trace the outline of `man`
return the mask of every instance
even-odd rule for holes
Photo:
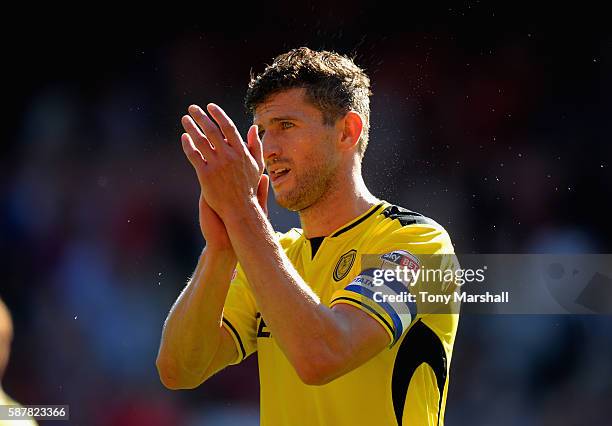
[[[3,376],[9,360],[11,344],[13,336],[13,324],[10,313],[7,307],[0,298],[0,406],[5,406],[7,410],[4,414],[8,416],[8,405],[9,406],[21,407],[18,403],[9,397],[4,391],[1,384]],[[23,418],[19,420],[11,420],[6,417],[0,419],[0,426],[36,426],[37,422],[31,418]]]
[[[262,425],[407,425],[442,424],[447,391],[449,362],[458,321],[457,314],[418,312],[408,303],[379,302],[381,295],[397,294],[408,282],[386,281],[383,285],[371,286],[377,269],[408,265],[414,270],[424,267],[428,255],[454,253],[446,231],[431,219],[375,198],[367,189],[361,176],[361,162],[369,136],[369,77],[348,58],[331,52],[299,48],[281,55],[250,83],[245,102],[254,119],[245,145],[229,116],[216,104],[208,104],[206,111],[193,104],[181,121],[186,132],[181,136],[182,148],[194,168],[200,184],[199,215],[201,230],[207,243],[191,279],[174,304],[165,323],[157,363],[161,380],[169,389],[194,388],[228,365],[236,364],[257,350],[260,370]],[[276,235],[266,216],[266,204],[269,179],[279,205],[299,213],[302,228]],[[451,257],[445,267],[456,267]]]

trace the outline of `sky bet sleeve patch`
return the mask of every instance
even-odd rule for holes
[[[381,255],[366,255],[362,261],[363,271],[357,276],[343,289],[336,292],[332,297],[331,307],[337,303],[347,303],[360,308],[386,327],[390,335],[392,345],[399,339],[410,324],[416,312],[416,305],[410,293],[411,284],[415,281],[420,265],[418,258],[405,250],[394,250]]]

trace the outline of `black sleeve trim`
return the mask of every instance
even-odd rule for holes
[[[239,334],[233,325],[224,317],[222,320],[229,328],[238,340],[243,360],[246,356],[246,352],[243,344]]]
[[[358,300],[349,297],[343,296],[342,296],[334,299],[333,299],[331,303],[332,303],[338,300],[347,300],[356,303],[365,308],[369,311],[373,313],[376,317],[380,319],[390,331],[393,336],[395,336],[395,333],[393,326],[381,315],[372,308],[366,304]]]

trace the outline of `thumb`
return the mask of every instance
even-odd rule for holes
[[[263,151],[262,144],[258,134],[258,125],[252,125],[249,129],[247,136],[247,146],[250,153],[256,161],[259,167],[260,173],[263,173],[264,169]]]
[[[259,183],[257,191],[257,198],[260,205],[267,216],[268,214],[267,202],[269,190],[269,176],[265,174],[262,174]]]

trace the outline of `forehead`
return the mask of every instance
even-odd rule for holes
[[[270,95],[262,104],[257,107],[252,121],[257,124],[265,124],[276,118],[283,117],[292,117],[296,119],[304,120],[323,117],[321,111],[310,102],[306,96],[306,89],[302,88],[295,88],[286,90]]]

